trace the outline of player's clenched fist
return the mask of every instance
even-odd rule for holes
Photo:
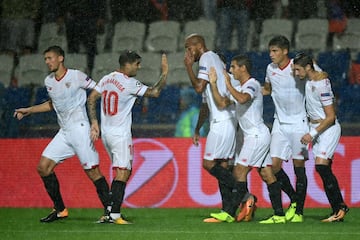
[[[13,115],[13,116],[19,120],[21,120],[23,117],[31,114],[30,108],[18,108],[20,109],[15,109],[15,111]]]

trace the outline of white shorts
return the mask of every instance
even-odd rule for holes
[[[210,122],[210,130],[207,137],[204,156],[204,160],[229,160],[234,158],[235,149],[236,141],[235,134],[236,136],[236,130],[235,123],[234,119],[229,119],[216,122]]]
[[[257,168],[270,166],[272,165],[272,161],[269,153],[270,149],[270,142],[271,138],[269,130],[268,131],[260,135],[253,135],[245,136],[243,146],[240,153],[237,157],[235,161],[235,165],[238,164],[242,165],[246,167],[255,167]]]
[[[111,160],[113,169],[114,168],[118,168],[131,170],[132,168],[132,163],[134,151],[133,150],[132,136],[131,135],[125,136],[120,136],[116,135],[106,134],[107,135],[102,135],[102,140]]]
[[[85,121],[81,122],[74,123],[71,129],[65,129],[67,130],[60,129],[59,131],[45,149],[42,154],[43,156],[48,158],[58,163],[62,162],[66,159],[77,155],[84,170],[85,169],[90,169],[94,167],[99,165],[99,158],[98,153],[95,148],[90,138],[90,127],[88,122]]]
[[[336,121],[334,125],[327,129],[317,137],[315,139],[313,142],[313,153],[315,157],[318,157],[324,159],[332,159],[339,141],[341,134],[341,128],[340,124]],[[319,125],[320,124],[311,124],[309,125],[313,128]]]
[[[276,157],[285,160],[295,159],[298,160],[308,160],[308,149],[307,145],[301,143],[302,136],[309,132],[309,127],[306,119],[293,124],[289,124],[279,123],[278,119],[275,119],[273,125],[271,134],[270,155],[272,157]]]

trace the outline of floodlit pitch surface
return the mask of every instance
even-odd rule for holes
[[[74,239],[78,240],[121,239],[128,239],[135,240],[139,239],[154,240],[170,239],[203,240],[237,239],[250,240],[255,239],[267,240],[292,239],[290,240],[314,239],[319,240],[360,239],[360,208],[352,208],[343,223],[321,223],[320,219],[330,213],[329,209],[321,208],[305,209],[305,221],[301,223],[272,224],[264,225],[257,222],[271,215],[272,209],[257,209],[254,221],[238,223],[202,223],[203,219],[209,216],[209,212],[216,212],[220,209],[204,208],[190,208],[174,209],[152,208],[126,208],[122,211],[134,225],[98,224],[94,223],[102,213],[102,209],[69,209],[69,218],[51,223],[40,223],[39,219],[49,213],[49,209],[39,208],[0,208],[0,239],[6,240],[31,239],[51,240],[55,239],[70,240]]]

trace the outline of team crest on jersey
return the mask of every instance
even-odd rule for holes
[[[64,84],[66,85],[65,86],[68,88],[70,88],[71,84],[72,83],[68,82]]]

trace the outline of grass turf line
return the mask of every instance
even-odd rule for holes
[[[301,240],[305,239],[328,240],[360,239],[360,208],[352,208],[343,223],[323,223],[319,220],[328,214],[330,209],[305,209],[305,221],[301,223],[293,223],[264,225],[257,222],[271,215],[272,209],[257,209],[255,218],[252,222],[232,223],[202,223],[203,218],[209,217],[210,212],[218,212],[219,209],[204,208],[188,209],[167,209],[159,208],[155,209],[141,208],[136,209],[124,208],[123,212],[134,225],[98,224],[94,223],[102,213],[102,209],[69,209],[69,218],[48,224],[39,222],[40,218],[46,216],[51,209],[35,208],[0,208],[0,239],[20,240],[25,239],[40,239],[51,240],[55,239],[72,240],[80,240],[119,239],[124,240],[128,239],[135,240],[140,239],[153,240],[178,239],[195,240],[244,239],[248,240],[263,239],[269,240],[290,239]]]

